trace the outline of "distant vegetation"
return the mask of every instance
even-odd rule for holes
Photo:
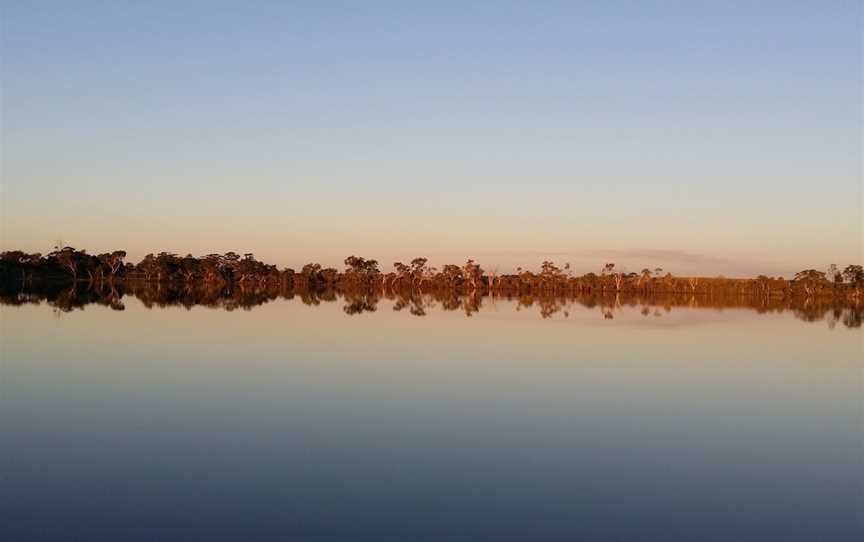
[[[315,263],[306,264],[299,271],[284,269],[258,261],[253,254],[210,254],[202,257],[182,256],[170,253],[149,254],[136,264],[125,262],[126,252],[121,250],[95,255],[69,247],[62,247],[45,256],[12,250],[0,254],[0,283],[7,286],[49,282],[83,282],[112,286],[117,283],[149,283],[203,285],[221,287],[291,288],[298,291],[318,291],[322,290],[411,292],[450,291],[460,294],[499,295],[555,295],[623,293],[634,294],[744,295],[775,298],[800,297],[837,297],[859,299],[864,297],[864,270],[861,265],[831,266],[824,272],[813,269],[802,270],[791,280],[761,276],[750,279],[737,279],[694,277],[676,277],[660,268],[645,267],[640,273],[620,271],[611,261],[602,266],[598,272],[575,276],[567,263],[562,268],[549,261],[544,261],[538,273],[518,268],[515,274],[499,274],[485,270],[476,262],[470,259],[462,265],[448,264],[439,268],[430,266],[427,258],[418,257],[407,263],[395,262],[389,272],[381,271],[378,261],[351,255],[344,260],[345,269],[325,268]]]

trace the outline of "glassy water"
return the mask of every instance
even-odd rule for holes
[[[0,385],[0,540],[112,541],[175,540],[736,540],[861,540],[864,533],[864,393],[861,329],[846,311],[807,317],[790,310],[761,312],[743,307],[722,309],[565,303],[554,308],[488,299],[476,310],[383,299],[374,304],[348,299],[308,306],[298,300],[275,299],[249,310],[218,310],[204,306],[151,308],[126,295],[118,312],[105,303],[66,313],[46,304],[2,307]]]

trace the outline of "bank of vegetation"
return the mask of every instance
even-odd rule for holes
[[[614,263],[606,263],[598,271],[576,276],[568,264],[561,267],[549,261],[544,262],[539,271],[518,269],[514,274],[500,274],[484,270],[476,261],[470,260],[461,265],[449,264],[438,267],[431,266],[427,258],[419,257],[407,263],[395,262],[390,271],[382,271],[377,260],[351,256],[344,260],[345,269],[325,268],[315,263],[306,264],[300,270],[284,269],[257,260],[253,254],[210,254],[202,257],[182,256],[170,253],[149,254],[137,263],[126,262],[126,252],[121,250],[94,255],[71,247],[62,247],[46,255],[31,254],[16,250],[0,253],[0,283],[6,286],[72,282],[105,285],[142,283],[204,286],[208,289],[242,286],[244,290],[272,289],[315,292],[329,290],[364,292],[375,291],[428,293],[434,291],[452,292],[461,295],[547,296],[624,294],[633,295],[684,294],[695,296],[747,296],[765,298],[846,298],[858,300],[864,297],[864,270],[861,265],[831,266],[824,271],[813,269],[802,270],[791,279],[763,276],[747,279],[715,277],[678,277],[660,268],[644,268],[639,273],[619,270]]]

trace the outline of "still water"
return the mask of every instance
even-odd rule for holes
[[[788,310],[763,313],[744,307],[722,309],[621,306],[603,308],[572,303],[543,319],[539,309],[504,300],[488,301],[472,313],[432,306],[413,314],[400,301],[381,299],[374,311],[348,310],[344,302],[303,303],[279,298],[248,310],[223,310],[200,306],[152,308],[127,295],[122,312],[99,304],[65,313],[44,303],[3,306],[0,369],[0,539],[9,541],[294,540],[466,540],[848,541],[864,539],[864,392],[861,330],[823,317],[809,323]]]

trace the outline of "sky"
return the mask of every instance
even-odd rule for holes
[[[0,150],[1,248],[49,252],[57,241],[95,253],[124,247],[135,262],[149,252],[253,252],[260,260],[297,268],[312,260],[337,267],[350,254],[379,259],[386,271],[392,262],[424,255],[437,265],[473,258],[489,269],[533,268],[545,259],[571,263],[577,272],[597,271],[609,260],[625,270],[660,267],[679,275],[789,275],[800,269],[861,262],[864,240],[862,177],[862,3],[855,1],[771,2],[107,2],[0,2]]]

